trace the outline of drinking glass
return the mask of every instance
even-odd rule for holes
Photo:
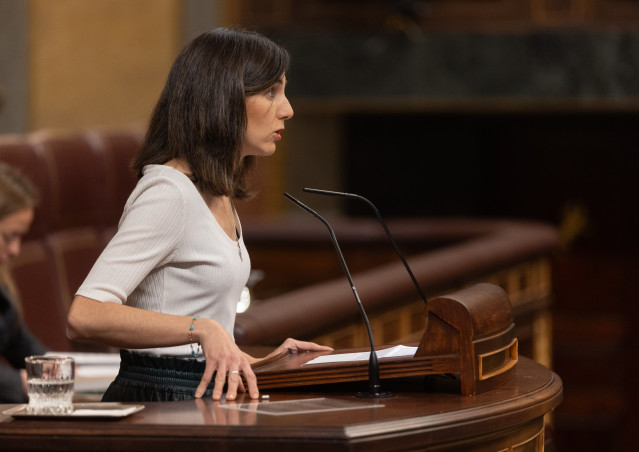
[[[74,390],[74,382],[75,364],[73,358],[62,356],[31,356],[25,358],[29,401],[27,412],[33,414],[67,414],[73,412],[73,406],[72,402]]]

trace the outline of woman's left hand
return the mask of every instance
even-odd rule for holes
[[[294,353],[304,351],[329,351],[334,350],[330,347],[324,346],[311,342],[301,341],[290,338],[288,338],[277,348],[271,353],[267,357],[267,358],[281,353],[285,351],[294,352]]]

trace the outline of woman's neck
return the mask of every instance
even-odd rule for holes
[[[168,166],[174,168],[188,176],[191,177],[191,172],[189,164],[184,160],[182,159],[176,159],[178,158],[170,160],[163,165]]]
[[[238,228],[235,219],[235,213],[231,198],[228,196],[219,196],[199,191],[209,209],[216,219],[218,223],[227,234],[230,237],[234,240],[237,238],[237,232]],[[190,168],[187,162],[181,159],[172,159],[163,165],[172,167],[191,178],[191,173]]]

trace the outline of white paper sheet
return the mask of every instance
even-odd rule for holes
[[[68,356],[74,358],[76,364],[74,389],[76,393],[97,392],[104,392],[115,378],[119,371],[120,359],[119,353],[65,352],[48,352],[47,355]]]
[[[333,363],[356,361],[363,361],[368,360],[370,356],[370,352],[359,352],[357,353],[350,353],[326,355],[321,356],[306,363],[304,365],[316,364]],[[413,357],[417,351],[417,347],[412,347],[401,345],[377,351],[376,352],[378,359],[392,357]]]
[[[119,353],[106,353],[84,352],[47,352],[47,355],[62,356],[72,357],[77,365],[110,365],[119,366],[120,362],[120,357]]]

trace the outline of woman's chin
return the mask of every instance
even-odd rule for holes
[[[246,152],[242,155],[245,157],[247,156],[264,157],[272,156],[276,151],[276,150],[275,146],[271,149],[266,149],[254,150],[251,152]]]

